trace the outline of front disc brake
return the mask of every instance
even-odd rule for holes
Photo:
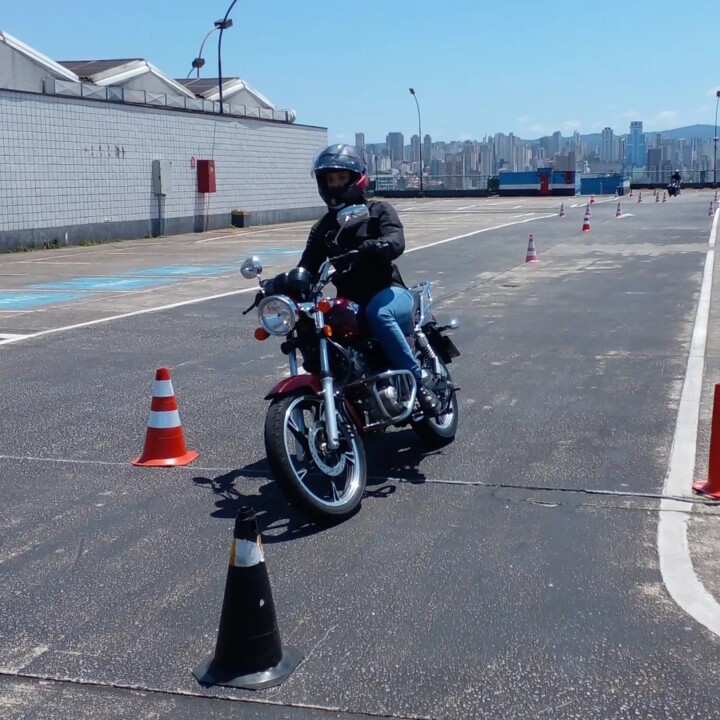
[[[313,460],[320,471],[325,474],[332,477],[339,476],[345,470],[346,462],[346,457],[339,449],[331,451],[327,449],[325,440],[326,432],[324,422],[318,421],[313,424],[308,435],[309,450]],[[322,443],[321,447],[317,447],[319,442]]]

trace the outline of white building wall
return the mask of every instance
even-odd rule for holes
[[[161,226],[167,234],[229,226],[233,208],[249,211],[251,224],[317,218],[323,209],[309,171],[315,152],[327,143],[327,129],[291,124],[84,100],[0,90],[0,250],[55,239],[63,241],[65,231],[70,242],[151,235]],[[172,182],[161,212],[152,190],[152,161],[156,159],[172,161]],[[197,170],[192,167],[192,158],[216,160],[217,193],[204,195],[197,193]],[[164,216],[164,225],[159,224],[159,211]]]

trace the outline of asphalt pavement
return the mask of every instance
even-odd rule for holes
[[[289,508],[273,485],[263,454],[264,391],[286,372],[277,342],[253,340],[254,314],[242,315],[256,285],[238,274],[243,258],[257,253],[271,274],[296,263],[307,236],[307,223],[0,256],[0,719],[56,718],[508,718],[717,718],[718,637],[702,619],[720,597],[716,574],[720,508],[687,504],[662,511],[687,520],[688,556],[658,551],[660,501],[681,436],[692,434],[696,468],[686,468],[689,478],[706,473],[712,389],[719,369],[716,292],[710,302],[698,427],[678,428],[679,410],[689,406],[686,389],[713,220],[707,213],[712,192],[687,192],[665,204],[628,198],[601,198],[592,207],[591,232],[580,232],[587,198],[394,200],[406,228],[409,249],[399,262],[405,281],[433,280],[439,318],[460,318],[454,340],[464,354],[450,366],[460,390],[461,426],[456,442],[439,452],[425,453],[410,430],[392,432],[368,442],[370,481],[361,512],[336,528],[320,529]],[[281,687],[254,692],[199,685],[190,672],[214,650],[234,515],[246,503],[257,510],[283,642],[301,651],[305,660]],[[170,366],[187,445],[201,456],[187,468],[153,469],[130,466],[142,448],[155,368]],[[688,571],[704,591],[688,604],[667,582]],[[540,263],[524,263],[532,232]]]

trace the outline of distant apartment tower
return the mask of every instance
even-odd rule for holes
[[[417,135],[412,135],[411,137],[410,162],[415,163],[420,163],[420,137]]]
[[[389,132],[386,137],[386,142],[389,156],[392,164],[404,162],[404,135],[400,132]]]
[[[357,132],[359,133],[355,133],[355,147],[362,151],[364,154],[366,145],[365,144],[365,134],[361,132]]]
[[[430,134],[425,134],[423,142],[423,163],[426,167],[430,165],[432,158],[432,142]]]
[[[630,134],[628,135],[626,149],[626,161],[628,165],[636,167],[644,167],[646,160],[646,139],[643,130],[643,125],[641,121],[632,121],[630,124]]]
[[[600,152],[600,161],[603,163],[611,163],[615,161],[615,151],[614,133],[613,129],[609,127],[605,127],[602,131],[601,135]]]

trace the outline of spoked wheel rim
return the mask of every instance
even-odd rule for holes
[[[354,501],[363,478],[356,436],[350,437],[339,421],[340,437],[340,448],[334,452],[327,449],[324,416],[324,407],[321,399],[313,396],[299,396],[287,407],[283,420],[283,437],[286,456],[299,487],[317,503],[326,508],[336,510]]]

